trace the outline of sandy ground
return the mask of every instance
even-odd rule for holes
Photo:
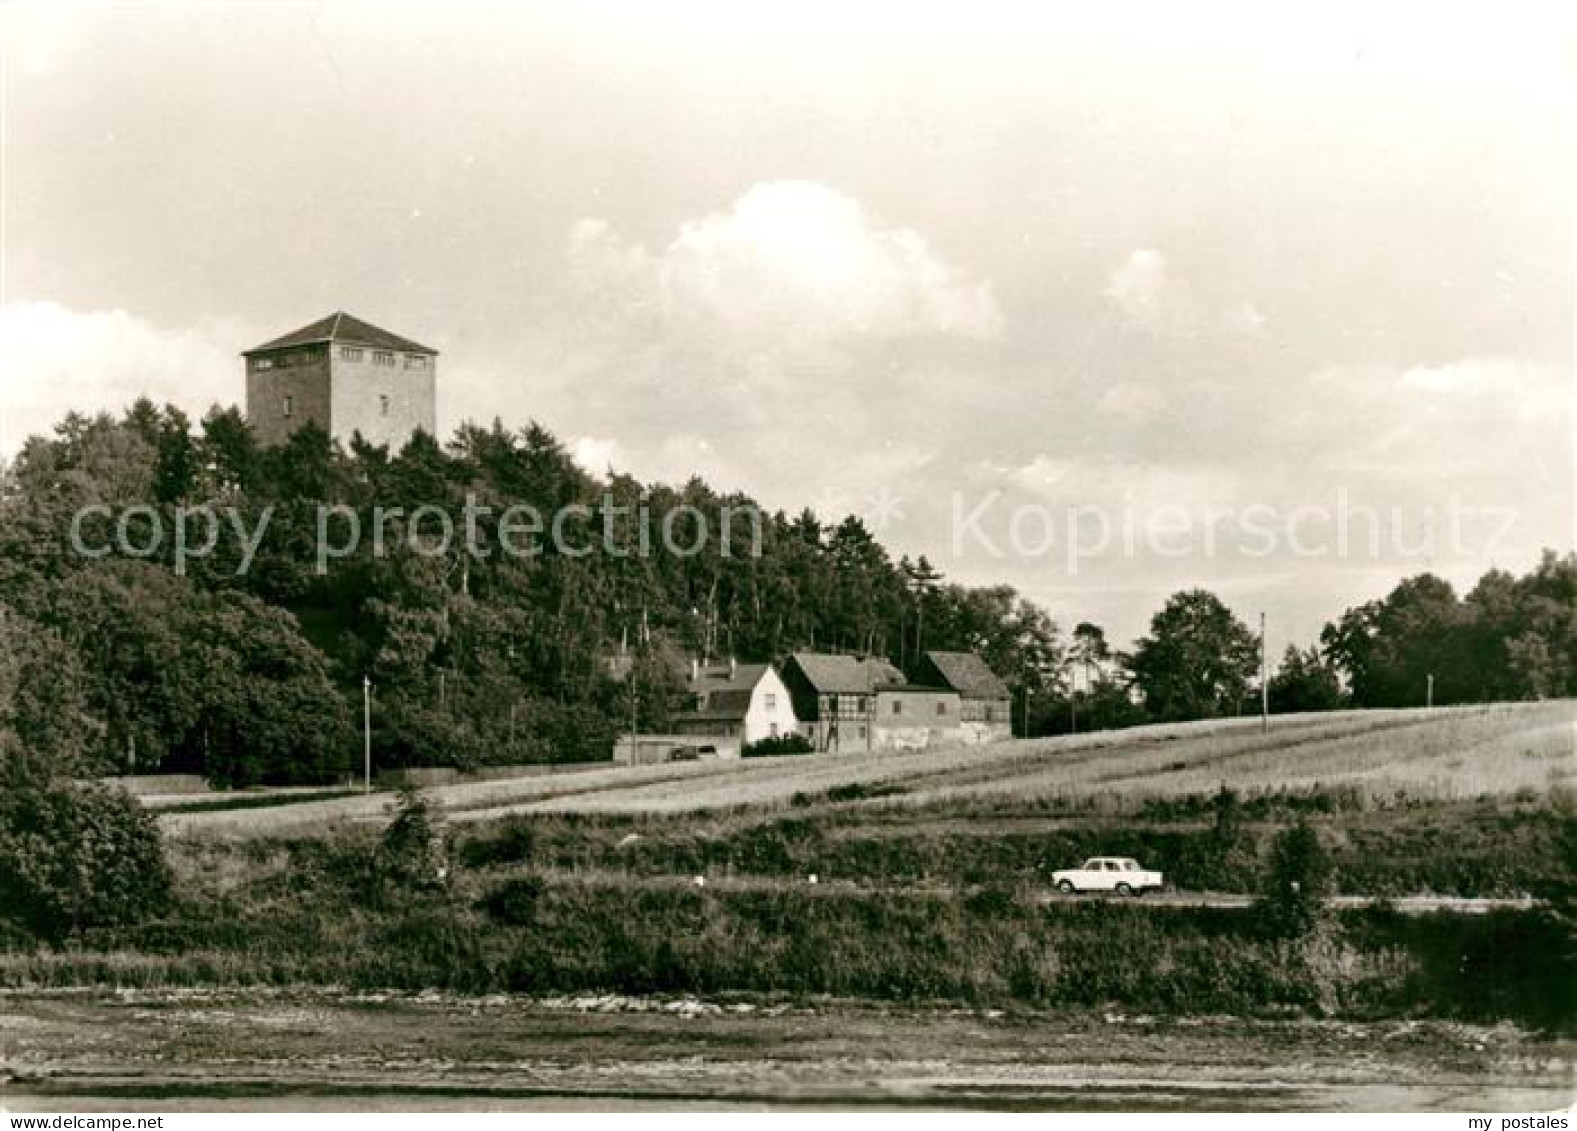
[[[1540,1038],[1507,1026],[1485,1028],[1448,1024],[1185,1019],[880,1007],[855,1003],[631,999],[609,996],[562,999],[420,997],[251,991],[13,992],[0,995],[0,1100],[11,1111],[292,1110],[510,1110],[816,1108],[971,1108],[1093,1110],[1364,1110],[1529,1111],[1565,1109],[1577,1091],[1577,1042]]]

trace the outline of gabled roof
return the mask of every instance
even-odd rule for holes
[[[243,352],[243,356],[311,344],[335,342],[437,356],[437,351],[367,323],[344,312],[337,312],[297,330]]]
[[[703,707],[687,713],[679,717],[706,720],[743,720],[748,715],[752,694],[749,690],[712,691]]]
[[[977,654],[965,652],[928,651],[925,655],[931,666],[947,685],[964,697],[974,699],[1010,699],[1010,690]]]
[[[826,694],[862,694],[881,688],[904,684],[906,680],[896,667],[880,659],[861,659],[847,655],[807,653],[793,653],[791,658],[816,692]]]
[[[729,666],[702,668],[697,676],[689,681],[689,690],[692,694],[700,696],[714,695],[723,691],[744,691],[748,694],[767,673],[769,665],[762,663],[733,665],[731,670]]]

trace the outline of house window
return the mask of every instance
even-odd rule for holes
[[[363,349],[356,347],[342,346],[340,350],[341,358],[346,361],[359,362],[363,360],[364,353]]]
[[[766,693],[764,696],[764,705],[767,710],[775,710],[777,705],[775,693]]]
[[[938,701],[936,704],[936,715],[941,716],[947,714],[947,705],[946,701]]]
[[[426,363],[426,358],[419,355],[407,355],[405,362],[406,368],[413,369],[421,369],[425,367]]]
[[[374,364],[390,366],[395,365],[395,357],[394,353],[387,351],[374,351],[372,356]]]
[[[830,715],[835,716],[839,713],[840,705],[838,695],[831,695],[827,697],[827,710]]]
[[[389,396],[385,394],[379,396],[380,414],[386,417],[389,413]]]
[[[899,700],[894,700],[892,704],[892,715],[902,715],[902,709],[903,703]]]
[[[255,371],[264,371],[271,370],[274,366],[274,361],[270,358],[255,358],[253,361],[253,367]]]
[[[285,418],[292,418],[294,411],[294,396],[287,395],[283,399],[282,411]]]

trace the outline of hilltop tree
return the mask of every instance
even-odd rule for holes
[[[1197,589],[1176,593],[1152,619],[1149,634],[1138,642],[1130,665],[1150,714],[1160,720],[1212,718],[1239,710],[1258,667],[1258,639],[1212,593]]]
[[[1316,648],[1300,649],[1295,645],[1289,645],[1277,670],[1270,680],[1268,690],[1270,709],[1278,713],[1321,711],[1335,709],[1343,703],[1343,695],[1337,670]]]

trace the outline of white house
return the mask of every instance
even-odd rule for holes
[[[739,664],[731,661],[727,664],[704,667],[693,663],[689,685],[694,705],[692,710],[676,716],[673,721],[675,733],[690,735],[709,735],[734,738],[745,744],[796,733],[798,724],[789,692],[776,671],[770,664]]]

